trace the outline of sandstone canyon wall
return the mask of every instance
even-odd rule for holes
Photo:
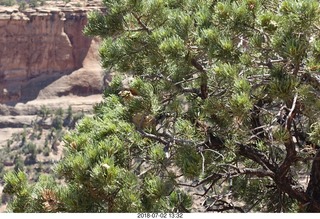
[[[102,8],[96,7],[75,8],[69,7],[52,7],[48,8],[42,8],[30,9],[20,12],[18,9],[0,8],[0,103],[10,104],[22,101],[27,101],[41,97],[46,99],[46,94],[50,93],[48,86],[63,77],[70,76],[61,84],[64,84],[61,91],[54,91],[57,96],[72,92],[83,92],[81,91],[100,92],[102,85],[101,79],[102,71],[99,66],[98,49],[98,44],[97,40],[83,35],[83,29],[87,21],[87,15],[89,10],[102,10]],[[84,78],[85,85],[78,84],[81,80],[81,73]],[[79,75],[73,76],[69,75],[77,70]],[[72,84],[71,88],[66,89],[67,85]],[[95,76],[90,77],[90,74]],[[90,80],[95,80],[90,83]]]

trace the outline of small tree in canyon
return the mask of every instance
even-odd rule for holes
[[[320,141],[320,43],[319,2],[314,0],[223,0],[219,1],[197,0],[105,0],[106,14],[98,12],[91,13],[85,31],[88,35],[99,36],[104,39],[100,51],[103,67],[117,72],[105,94],[105,100],[95,107],[95,117],[84,118],[65,139],[67,152],[56,168],[56,173],[66,181],[64,186],[58,184],[52,177],[42,177],[36,185],[27,185],[25,176],[22,172],[6,174],[5,191],[15,196],[9,207],[12,211],[93,212],[122,212],[155,211],[186,212],[190,210],[191,200],[182,188],[204,186],[202,196],[207,198],[207,211],[272,212],[320,212],[320,168],[318,148]],[[311,174],[306,186],[304,176]]]

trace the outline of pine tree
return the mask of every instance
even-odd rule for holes
[[[206,188],[203,195],[207,200],[207,211],[231,212],[320,212],[319,165],[317,152],[320,142],[320,63],[320,43],[319,2],[314,0],[223,0],[219,1],[197,0],[103,0],[108,12],[92,12],[89,16],[89,22],[85,29],[85,34],[102,37],[103,41],[100,51],[103,67],[115,71],[116,75],[104,93],[105,100],[95,107],[95,114],[93,118],[86,117],[78,124],[73,132],[65,137],[67,152],[56,168],[57,175],[62,177],[64,183],[60,184],[51,177],[43,177],[34,185],[27,184],[25,175],[21,172],[7,173],[5,191],[15,196],[8,209],[15,212],[164,212],[189,212],[192,202],[190,194],[186,194],[184,188],[202,186]],[[303,186],[301,178],[310,173],[309,186]]]

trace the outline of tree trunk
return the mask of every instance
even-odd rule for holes
[[[313,201],[320,203],[320,150],[318,150],[313,161],[310,176],[310,180],[307,189],[306,193],[310,198]],[[313,204],[311,203],[310,202],[306,209],[306,212],[320,212],[319,209],[315,208]]]

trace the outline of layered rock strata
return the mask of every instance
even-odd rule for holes
[[[48,86],[62,77],[78,70],[85,68],[82,72],[90,75],[91,68],[93,74],[97,75],[97,71],[102,71],[99,65],[97,46],[97,40],[83,35],[83,29],[87,22],[87,17],[88,11],[95,10],[103,10],[95,6],[82,8],[76,7],[58,7],[27,9],[23,11],[13,8],[0,8],[0,103],[11,103],[24,102],[41,97],[46,98],[43,91]],[[77,84],[77,81],[68,81],[69,86],[74,85],[74,87],[65,88],[59,92],[66,95],[69,91],[78,93],[89,92],[88,95],[97,92],[101,91],[100,74],[96,77],[86,77],[89,81],[85,81],[86,85]],[[90,83],[91,78],[95,80],[91,86]]]

